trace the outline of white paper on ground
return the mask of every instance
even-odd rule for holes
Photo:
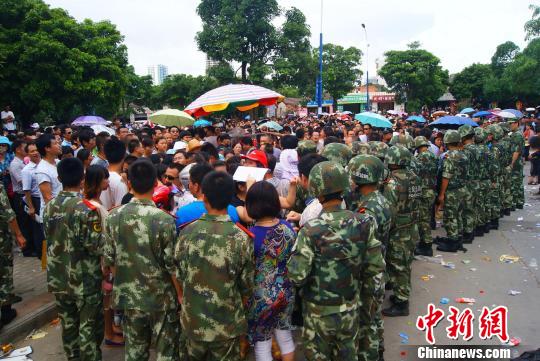
[[[247,167],[243,166],[239,166],[236,171],[232,179],[239,182],[246,182],[248,178],[252,177],[255,181],[259,181],[263,180],[265,175],[269,170],[265,168]]]
[[[24,357],[27,355],[31,354],[33,351],[31,346],[25,346],[27,347],[20,348],[13,351],[7,356],[4,358],[7,360],[13,361],[15,359],[19,357]],[[25,358],[21,359],[24,360]]]

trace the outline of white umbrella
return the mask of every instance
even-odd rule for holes
[[[525,111],[529,112],[533,112],[537,109],[530,107],[525,109],[527,110]]]
[[[502,111],[498,113],[495,115],[501,118],[512,119],[513,119],[517,118],[515,114],[506,111]]]
[[[115,131],[112,129],[103,125],[91,125],[93,126],[89,126],[93,129],[95,134],[98,134],[102,132],[106,132],[110,134],[111,136],[114,135],[115,135]]]

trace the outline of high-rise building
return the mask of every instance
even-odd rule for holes
[[[153,83],[155,85],[161,85],[166,77],[168,76],[168,67],[162,64],[157,64],[159,65],[153,65],[148,67],[148,69],[147,73],[152,77]]]
[[[206,68],[205,70],[207,75],[208,73],[208,72],[211,67],[219,65],[221,63],[217,60],[215,60],[208,57],[208,54],[206,57]]]

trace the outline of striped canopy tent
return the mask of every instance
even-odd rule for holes
[[[205,116],[211,113],[235,109],[242,111],[248,111],[259,106],[268,106],[273,105],[284,100],[284,96],[276,92],[259,86],[243,84],[230,84],[212,90],[202,95],[190,104],[184,111],[196,117]]]

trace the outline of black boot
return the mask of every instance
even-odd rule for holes
[[[420,255],[432,257],[433,255],[432,245],[424,242],[419,242],[416,247],[415,251],[414,252],[415,255]]]
[[[463,241],[462,243],[468,244],[472,244],[474,238],[474,234],[471,232],[469,233],[464,233],[463,237]]]
[[[478,225],[480,226],[475,227],[474,234],[475,237],[482,237],[484,234],[484,228],[482,224],[482,226]]]
[[[390,317],[409,316],[409,302],[407,301],[398,301],[400,302],[393,303],[392,306],[386,309],[382,310],[382,314],[385,316]]]
[[[489,223],[487,223],[482,226],[483,228],[483,232],[484,234],[488,234],[490,230],[490,228]]]
[[[516,206],[515,208],[514,206],[510,208],[510,211],[513,212],[516,210]]]
[[[499,226],[499,220],[497,219],[492,219],[490,223],[490,228],[496,230],[498,230]]]
[[[0,320],[3,325],[6,325],[13,321],[17,315],[17,313],[15,309],[13,309],[11,305],[6,305],[1,307],[1,315]]]
[[[523,209],[524,207],[524,205],[523,204],[520,204],[516,205],[516,208],[519,209]]]
[[[380,350],[379,351],[379,356],[378,361],[384,361],[384,351]]]
[[[507,208],[502,211],[502,212],[505,216],[509,216],[511,213],[511,209],[509,208]]]
[[[438,237],[433,238],[433,243],[438,245],[439,244],[445,242],[446,238],[444,237],[436,236]]]
[[[446,239],[438,244],[437,249],[438,250],[442,252],[449,252],[456,253],[459,249],[458,242],[457,240],[453,240],[446,238]]]
[[[399,302],[396,297],[396,296],[392,294],[392,295],[389,296],[389,301],[393,304],[397,302],[395,301]]]
[[[392,290],[392,284],[389,282],[388,281],[385,285],[385,290]]]

